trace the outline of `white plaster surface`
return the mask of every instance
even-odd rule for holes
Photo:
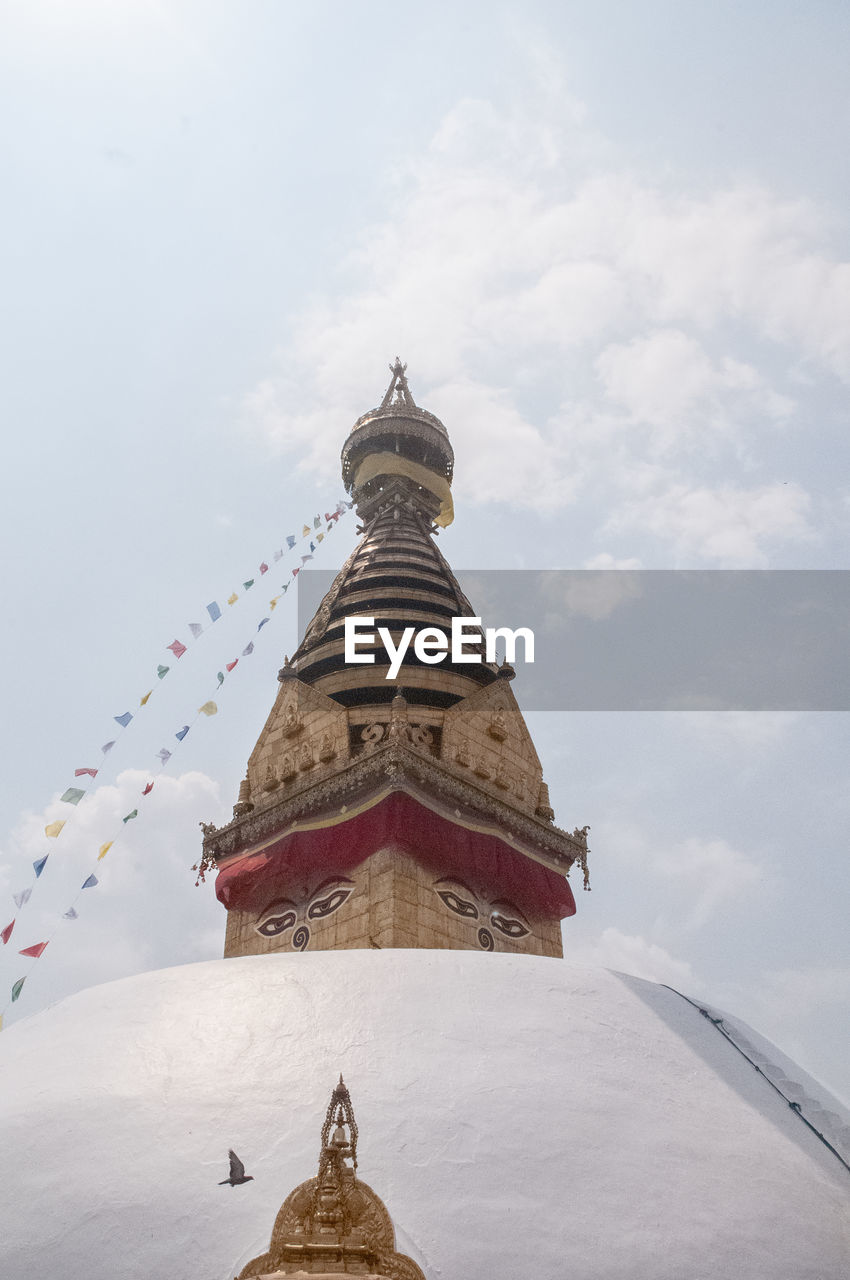
[[[231,959],[164,970],[91,989],[10,1028],[0,1036],[0,1140],[4,1172],[0,1211],[0,1275],[7,1280],[53,1275],[69,1280],[231,1280],[248,1259],[266,1250],[276,1211],[292,1187],[315,1173],[320,1129],[332,1087],[342,1071],[350,1088],[360,1131],[360,1175],[384,1199],[398,1230],[398,1247],[419,1262],[429,1280],[627,1280],[846,1280],[850,1272],[850,1173],[705,1017],[665,987],[560,960],[458,951],[346,951]],[[835,1145],[846,1143],[848,1116],[778,1053],[778,1074]],[[256,1180],[238,1188],[221,1187],[232,1146]],[[737,1023],[769,1067],[772,1046]]]

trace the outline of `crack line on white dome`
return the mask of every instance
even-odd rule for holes
[[[790,1099],[781,1089],[735,1040],[724,1024],[723,1017],[715,1016],[709,1009],[667,984],[660,984],[685,1001],[695,1009],[720,1032],[727,1041],[754,1069],[777,1094],[787,1103],[789,1107],[835,1157],[849,1174],[850,1165],[824,1135],[802,1112],[800,1103]]]

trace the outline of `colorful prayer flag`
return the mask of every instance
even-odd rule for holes
[[[276,608],[278,602],[281,597],[282,596],[278,595],[269,602],[269,606],[272,611]]]
[[[129,711],[118,716],[113,717],[116,722],[121,726],[126,728],[129,724],[133,717]]]
[[[186,651],[186,646],[181,643],[178,639],[176,639],[165,647],[174,653],[175,657],[179,659]]]
[[[67,911],[63,913],[63,919],[73,920],[78,918],[78,914],[74,907],[70,907]]]
[[[149,690],[140,700],[140,706],[145,706],[147,703],[152,693],[152,690]]]
[[[23,907],[28,902],[33,888],[29,887],[28,888],[13,895],[13,900],[19,909]]]
[[[228,605],[232,606],[238,599],[238,595],[234,591],[227,600]]]
[[[11,1001],[13,1004],[19,997],[26,978],[25,977],[16,981],[12,988]]]
[[[44,857],[33,862],[36,878],[39,878],[50,855],[45,855]]]
[[[15,919],[13,919],[0,933],[0,937],[4,945],[8,943],[14,927]]]
[[[234,661],[226,665],[226,670],[228,673],[232,672],[235,667],[238,663],[238,659],[235,659]]]
[[[164,766],[170,758],[172,753],[164,747],[159,750],[160,751],[156,754]]]
[[[309,536],[311,531],[309,526],[305,524],[302,530],[302,536]]]
[[[286,539],[287,541],[288,549],[292,549],[294,546],[297,538],[293,535],[287,535]]]
[[[254,579],[250,579],[243,583],[243,587],[246,591],[254,584]]]
[[[260,575],[264,575],[268,570],[269,566],[263,561],[259,567],[259,571]]]
[[[258,632],[263,628],[263,626],[267,624],[270,620],[269,618],[263,618],[259,623],[257,628]]]
[[[98,774],[98,769],[90,767],[82,767],[82,768],[75,769],[74,777],[79,777],[87,775],[93,778]]]
[[[214,622],[221,617],[221,610],[217,603],[214,601],[206,606],[212,622]]]
[[[87,878],[82,885],[80,889],[84,889],[96,886],[99,882],[96,876],[92,873]]]
[[[284,550],[280,549],[275,551],[273,558],[276,563],[283,557],[283,551]]]
[[[51,838],[57,838],[65,824],[65,820],[58,820],[49,824],[44,828],[45,832],[45,835]]]
[[[33,945],[19,951],[19,954],[29,957],[39,958],[48,944],[47,940],[45,942]]]
[[[292,576],[295,577],[299,574],[300,570],[300,566],[295,568],[292,571]]]
[[[324,532],[319,532],[317,535],[317,540],[316,538],[317,543],[319,543],[323,540],[325,536]]]
[[[223,684],[225,677],[223,672],[219,671],[217,673],[217,677],[219,688]]]
[[[143,790],[142,795],[145,796],[149,795],[152,790],[154,785],[153,781],[150,781]]]
[[[312,540],[309,545],[311,554],[312,553],[314,553],[316,549],[316,545]]]
[[[321,526],[321,515],[316,515],[313,520],[314,528],[317,529]]]
[[[101,750],[104,755],[108,753],[115,745],[115,740],[111,740],[102,746]]]
[[[188,626],[193,638],[197,639],[202,634],[203,628],[201,624],[189,622]]]
[[[98,860],[102,860],[113,845],[114,842],[110,840],[101,845],[98,854]]]
[[[197,710],[207,716],[211,716],[217,713],[218,709],[216,704],[213,700],[208,700]]]
[[[306,562],[313,560],[313,556],[310,554],[306,554],[301,556],[302,567]]]
[[[86,793],[83,789],[75,788],[68,788],[59,799],[66,803],[77,805]]]
[[[170,668],[161,664],[158,664],[156,674],[159,679],[163,679],[165,675],[169,672]]]
[[[254,642],[249,642],[249,643],[242,652],[242,656],[248,656],[253,652],[254,648]]]
[[[138,809],[136,808],[123,818],[122,821],[125,824],[138,816]]]
[[[178,740],[182,741],[189,732],[189,725],[184,725],[180,731],[177,731],[175,735]]]

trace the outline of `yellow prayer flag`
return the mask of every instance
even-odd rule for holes
[[[202,713],[208,716],[211,716],[217,713],[218,709],[216,704],[213,700],[208,700],[198,709],[199,713]]]
[[[98,854],[98,860],[101,860],[106,854],[112,846],[114,842],[110,841],[103,844],[100,848]]]
[[[228,605],[233,605],[238,599],[238,595],[234,592],[227,600]]]
[[[324,539],[325,535],[324,533],[320,532],[319,532],[316,537],[316,542],[320,542]]]
[[[152,693],[152,689],[141,698],[140,702],[140,706],[145,706]]]
[[[275,609],[278,602],[281,597],[279,595],[275,597],[270,601],[270,609],[273,610]]]
[[[59,835],[65,824],[65,820],[57,820],[47,825],[44,830],[46,836],[55,838]]]
[[[308,536],[311,532],[310,527],[305,524],[302,530],[302,536]]]

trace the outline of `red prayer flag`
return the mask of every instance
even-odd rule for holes
[[[261,575],[265,574],[268,570],[269,566],[264,562],[259,566],[259,571]]]
[[[166,647],[173,652],[176,658],[180,658],[186,651],[186,646],[182,644],[179,640],[176,639]]]
[[[238,663],[238,658],[232,662],[226,665],[226,669],[229,673],[233,670]]]
[[[150,781],[143,790],[142,795],[147,796],[152,790],[154,785],[153,781]]]
[[[18,951],[20,955],[36,958],[40,957],[48,944],[48,942],[43,942]]]
[[[87,775],[93,778],[97,775],[98,771],[96,768],[88,767],[84,767],[75,769],[74,776],[79,777]]]
[[[11,923],[6,926],[0,933],[0,937],[4,945],[7,944],[14,928],[15,920],[14,918]]]

